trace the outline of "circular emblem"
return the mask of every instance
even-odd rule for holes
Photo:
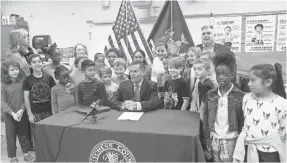
[[[133,155],[129,149],[123,144],[119,142],[111,140],[105,140],[95,145],[90,154],[89,161],[90,162],[109,162],[113,163],[117,162],[121,163],[130,162],[128,163],[136,162],[136,161]]]
[[[32,87],[32,95],[34,98],[35,99],[39,101],[40,102],[44,102],[49,99],[50,95],[50,88],[47,84],[43,82],[41,82],[34,84]]]

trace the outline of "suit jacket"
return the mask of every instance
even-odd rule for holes
[[[148,111],[160,108],[160,101],[158,97],[157,83],[144,79],[141,86],[140,91],[141,98],[140,102],[142,107],[142,111]],[[128,81],[123,81],[120,85],[118,89],[110,100],[108,100],[108,104],[112,109],[119,110],[125,100],[132,100],[134,96],[134,85],[132,81],[130,80],[126,80]]]
[[[223,45],[216,43],[214,43],[214,52],[217,53],[223,51],[230,51],[230,47],[226,46],[227,45]],[[202,51],[203,49],[203,45],[202,44],[198,44],[200,45],[196,45],[201,48]]]

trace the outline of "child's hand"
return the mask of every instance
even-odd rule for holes
[[[190,107],[190,111],[193,112],[197,112],[197,111],[196,107]]]
[[[30,123],[34,123],[36,120],[35,121],[35,116],[33,114],[29,114],[29,119]]]
[[[16,113],[19,117],[20,119],[20,121],[23,115],[24,111],[25,110],[21,109]]]
[[[16,113],[12,112],[11,114],[14,119],[14,120],[19,122],[20,120],[20,118]]]

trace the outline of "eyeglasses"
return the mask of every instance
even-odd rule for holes
[[[205,35],[211,35],[213,33],[209,32],[204,32],[202,33],[203,37]]]

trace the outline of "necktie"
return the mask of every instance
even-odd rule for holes
[[[140,87],[137,83],[135,86],[134,95],[134,101],[136,102],[140,102]]]

